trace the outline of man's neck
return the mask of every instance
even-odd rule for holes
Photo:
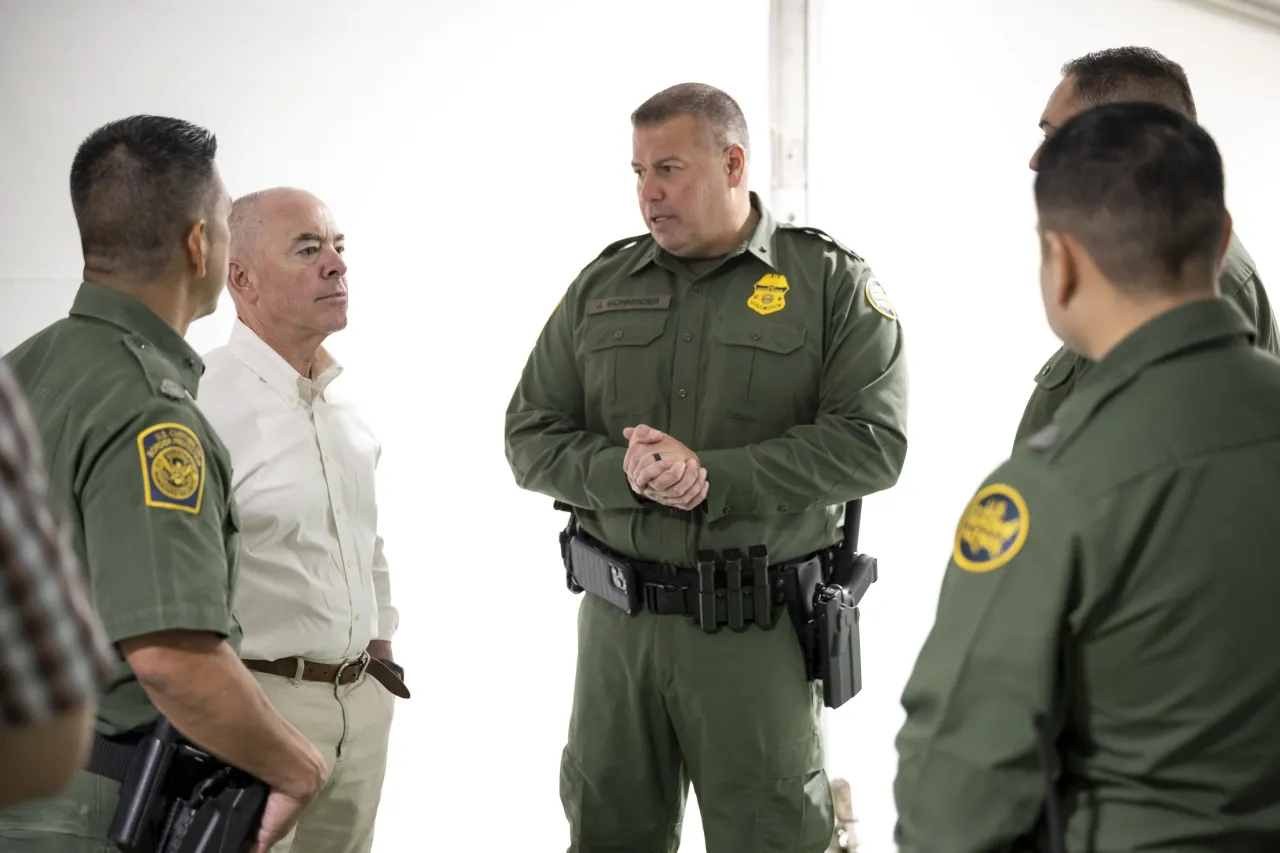
[[[1099,325],[1098,330],[1086,344],[1086,355],[1095,362],[1102,360],[1122,342],[1139,329],[1159,316],[1182,306],[1213,297],[1213,292],[1196,290],[1173,295],[1146,298],[1139,300],[1120,299],[1103,313],[1108,322]]]
[[[303,378],[313,378],[312,373],[318,350],[324,339],[323,336],[313,335],[304,336],[290,335],[269,327],[251,316],[241,316],[240,321],[256,334],[273,350],[279,355]]]
[[[103,271],[85,267],[82,274],[83,280],[119,291],[137,300],[171,326],[180,336],[185,337],[190,325],[200,312],[200,306],[196,305],[185,282],[166,281],[163,277],[152,281],[143,281],[137,278]]]
[[[703,260],[722,257],[727,254],[747,239],[757,226],[760,216],[747,198],[731,215],[730,223],[733,230],[729,232],[729,236],[714,244],[707,246],[706,250],[694,260]]]

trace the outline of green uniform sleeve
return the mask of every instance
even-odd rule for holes
[[[1044,714],[1051,720],[1060,693],[1060,638],[1073,572],[1073,552],[1078,537],[1072,529],[1069,508],[1054,496],[1043,473],[1019,472],[1007,462],[973,498],[960,519],[933,626],[902,695],[907,718],[896,740],[900,761],[894,787],[898,818],[895,834],[900,853],[1006,851],[1034,828],[1044,803],[1044,778],[1036,747],[1034,716]]]
[[[226,525],[235,518],[226,498],[225,472],[206,455],[211,451],[204,427],[190,405],[157,399],[120,429],[86,464],[78,484],[88,566],[96,608],[111,641],[172,629],[210,631],[226,637],[231,627],[231,568]]]
[[[644,506],[628,483],[622,466],[627,446],[620,435],[613,439],[585,430],[584,411],[585,397],[574,349],[575,308],[572,303],[578,288],[574,285],[554,311],[535,344],[508,407],[505,422],[505,456],[519,486],[585,510],[634,509]]]
[[[908,376],[902,328],[896,315],[867,266],[859,264],[851,270],[836,296],[823,372],[820,381],[818,413],[813,424],[796,425],[778,437],[742,447],[699,451],[698,456],[706,469],[709,488],[705,504],[709,521],[729,515],[751,515],[759,517],[809,511],[819,506],[844,503],[895,485],[907,454]]]

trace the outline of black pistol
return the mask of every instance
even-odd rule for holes
[[[840,707],[861,690],[862,680],[858,605],[871,584],[878,579],[878,564],[875,558],[857,552],[862,500],[855,500],[846,505],[842,545],[832,555],[830,572],[824,585],[816,589],[813,605],[817,671],[815,675],[823,681],[824,704],[832,709]]]
[[[138,845],[143,832],[152,821],[157,808],[161,803],[161,790],[172,760],[178,733],[167,719],[161,717],[151,731],[138,742],[135,753],[119,792],[119,800],[108,831],[108,839],[126,850],[133,849]]]
[[[264,783],[233,767],[221,765],[215,773],[197,784],[190,795],[176,804],[168,825],[162,849],[163,853],[247,853],[255,842],[269,791]]]

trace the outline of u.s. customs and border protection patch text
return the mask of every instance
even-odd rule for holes
[[[873,277],[866,282],[864,290],[868,303],[878,312],[890,319],[897,320],[898,316],[894,307],[888,297],[884,286]]]
[[[967,506],[956,531],[953,554],[953,560],[964,571],[980,573],[992,571],[1005,565],[1016,556],[1026,542],[1029,528],[1029,511],[1023,496],[1013,487],[1006,484],[994,484],[981,489]]]
[[[206,460],[203,448],[197,436],[188,428],[180,424],[162,423],[147,428],[138,435],[137,442],[141,460],[144,485],[144,497],[146,506],[179,510],[199,514],[204,489]]]
[[[747,301],[747,305],[754,311],[761,315],[768,315],[782,310],[786,307],[785,296],[790,287],[784,275],[777,274],[767,274],[755,283],[753,293]]]

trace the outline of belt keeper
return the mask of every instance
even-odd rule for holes
[[[699,551],[698,556],[698,582],[699,602],[698,613],[700,626],[706,633],[715,633],[718,629],[718,621],[716,617],[715,580],[715,572],[717,559],[714,551]]]
[[[291,680],[295,682],[300,682],[303,677],[305,666],[305,660],[300,657],[295,657],[295,674]]]
[[[760,628],[769,629],[773,623],[773,607],[768,568],[768,555],[767,546],[756,545],[749,549],[748,556],[753,580],[754,620]]]
[[[732,631],[742,631],[745,627],[743,580],[743,560],[744,556],[739,549],[733,548],[725,550],[724,557],[727,589],[726,594],[726,599],[727,622]]]

